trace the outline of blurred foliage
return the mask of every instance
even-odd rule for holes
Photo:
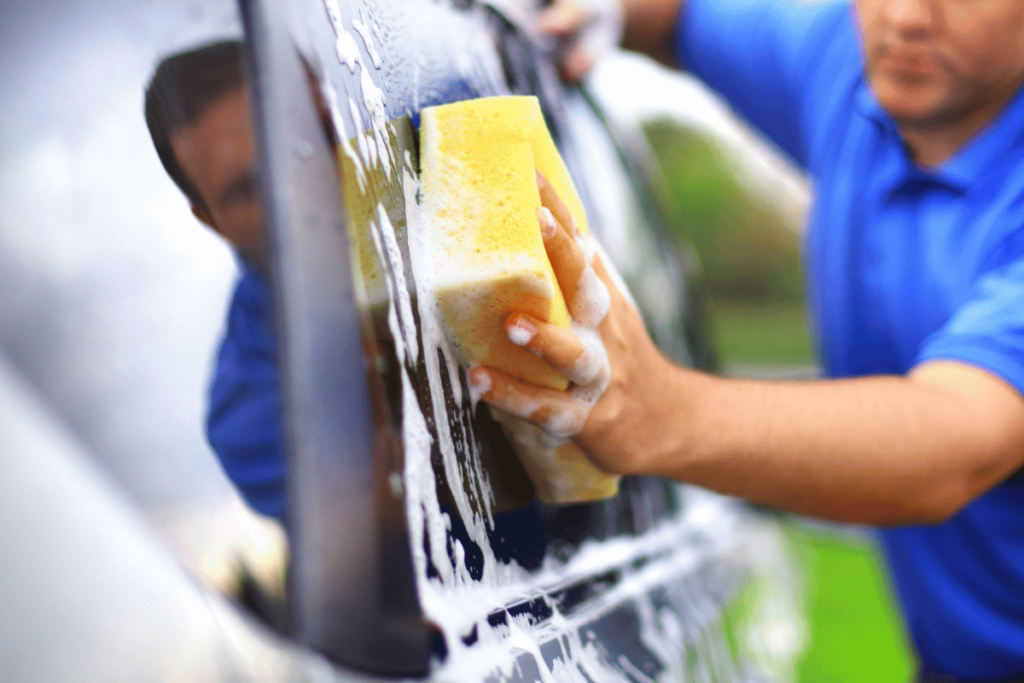
[[[665,176],[667,190],[659,203],[675,235],[693,245],[700,259],[702,286],[710,299],[711,316],[720,355],[726,365],[733,363],[757,363],[811,365],[813,360],[804,311],[799,238],[780,210],[752,195],[737,178],[734,167],[716,142],[701,133],[669,120],[654,120],[643,127]]]
[[[644,126],[647,136],[657,156],[669,186],[669,191],[663,208],[674,230],[694,246],[701,259],[705,284],[714,299],[768,303],[802,301],[802,285],[798,236],[778,210],[752,196],[738,180],[729,160],[715,142],[700,133],[667,120],[656,120]]]
[[[727,363],[747,365],[766,364],[774,366],[812,366],[814,361],[806,312],[801,302],[765,302],[717,298],[713,299],[710,306],[716,344],[722,358]]]

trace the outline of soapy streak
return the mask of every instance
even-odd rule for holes
[[[361,192],[366,192],[366,175],[361,158],[357,154],[351,143],[346,126],[339,107],[337,92],[325,72],[321,79],[322,88],[328,105],[332,122],[334,126],[336,137],[339,141],[344,155],[352,162],[356,175],[356,180]]]
[[[361,12],[360,19],[353,19],[352,24],[353,28],[362,39],[375,69],[380,69],[382,65],[382,60],[374,45],[372,35],[364,17]]]
[[[583,669],[591,680],[627,682],[631,679],[621,674],[622,664],[607,661],[593,642],[582,644],[579,629],[631,600],[637,609],[642,641],[669,666],[683,661],[687,640],[704,650],[726,652],[724,637],[715,621],[721,610],[690,580],[699,568],[711,564],[722,566],[736,562],[736,555],[744,552],[744,537],[738,524],[746,514],[735,502],[710,494],[696,497],[684,516],[661,524],[641,539],[628,537],[586,542],[569,562],[563,565],[549,559],[541,572],[528,583],[515,583],[487,593],[493,604],[504,605],[551,594],[575,584],[581,576],[591,576],[620,568],[624,573],[612,589],[575,610],[571,616],[562,615],[554,605],[552,618],[536,624],[526,615],[508,620],[508,624],[490,628],[486,623],[486,604],[468,605],[484,596],[476,591],[454,596],[447,608],[477,614],[478,642],[463,652],[461,659],[451,658],[438,674],[463,668],[477,671],[481,663],[491,670],[511,674],[515,647],[533,653],[544,681],[587,681],[578,674]],[[692,606],[690,627],[684,628],[651,602],[650,589],[654,586],[666,586]],[[540,646],[557,638],[562,641],[563,658],[548,670],[540,653]],[[630,569],[638,558],[650,558],[639,570]],[[708,517],[721,524],[712,535]],[[687,680],[659,675],[658,680]],[[722,673],[722,664],[713,668]]]

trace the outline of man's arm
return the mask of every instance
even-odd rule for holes
[[[886,376],[789,384],[721,379],[676,366],[660,354],[647,335],[639,315],[617,291],[598,257],[593,266],[612,294],[611,309],[599,328],[611,369],[611,381],[574,438],[602,468],[614,472],[665,475],[756,502],[829,519],[884,525],[937,522],[945,519],[1024,464],[1024,400],[1016,390],[992,374],[964,363],[937,360],[920,365],[905,377]],[[543,425],[565,423],[558,418],[581,410],[574,393],[541,389],[514,380],[492,369],[474,368],[469,381],[483,390],[483,400]],[[562,371],[571,368],[584,349],[578,338],[533,320],[535,332],[524,346]],[[586,262],[576,242],[560,227],[545,243],[557,273],[580,272]],[[567,210],[542,186],[542,198],[560,223],[568,223]],[[523,313],[509,317],[507,326],[522,329]],[[580,294],[578,288],[566,288],[567,302]]]

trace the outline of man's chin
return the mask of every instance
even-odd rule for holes
[[[876,89],[876,97],[881,107],[900,125],[920,127],[934,126],[942,122],[945,98],[933,88],[923,87],[899,87],[882,85]]]

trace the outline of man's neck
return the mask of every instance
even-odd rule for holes
[[[938,167],[948,161],[963,147],[979,133],[991,124],[1001,113],[1006,104],[1015,96],[1019,89],[1015,89],[1005,96],[963,115],[939,121],[923,123],[909,122],[897,122],[897,127],[911,157],[917,166],[926,169]]]

